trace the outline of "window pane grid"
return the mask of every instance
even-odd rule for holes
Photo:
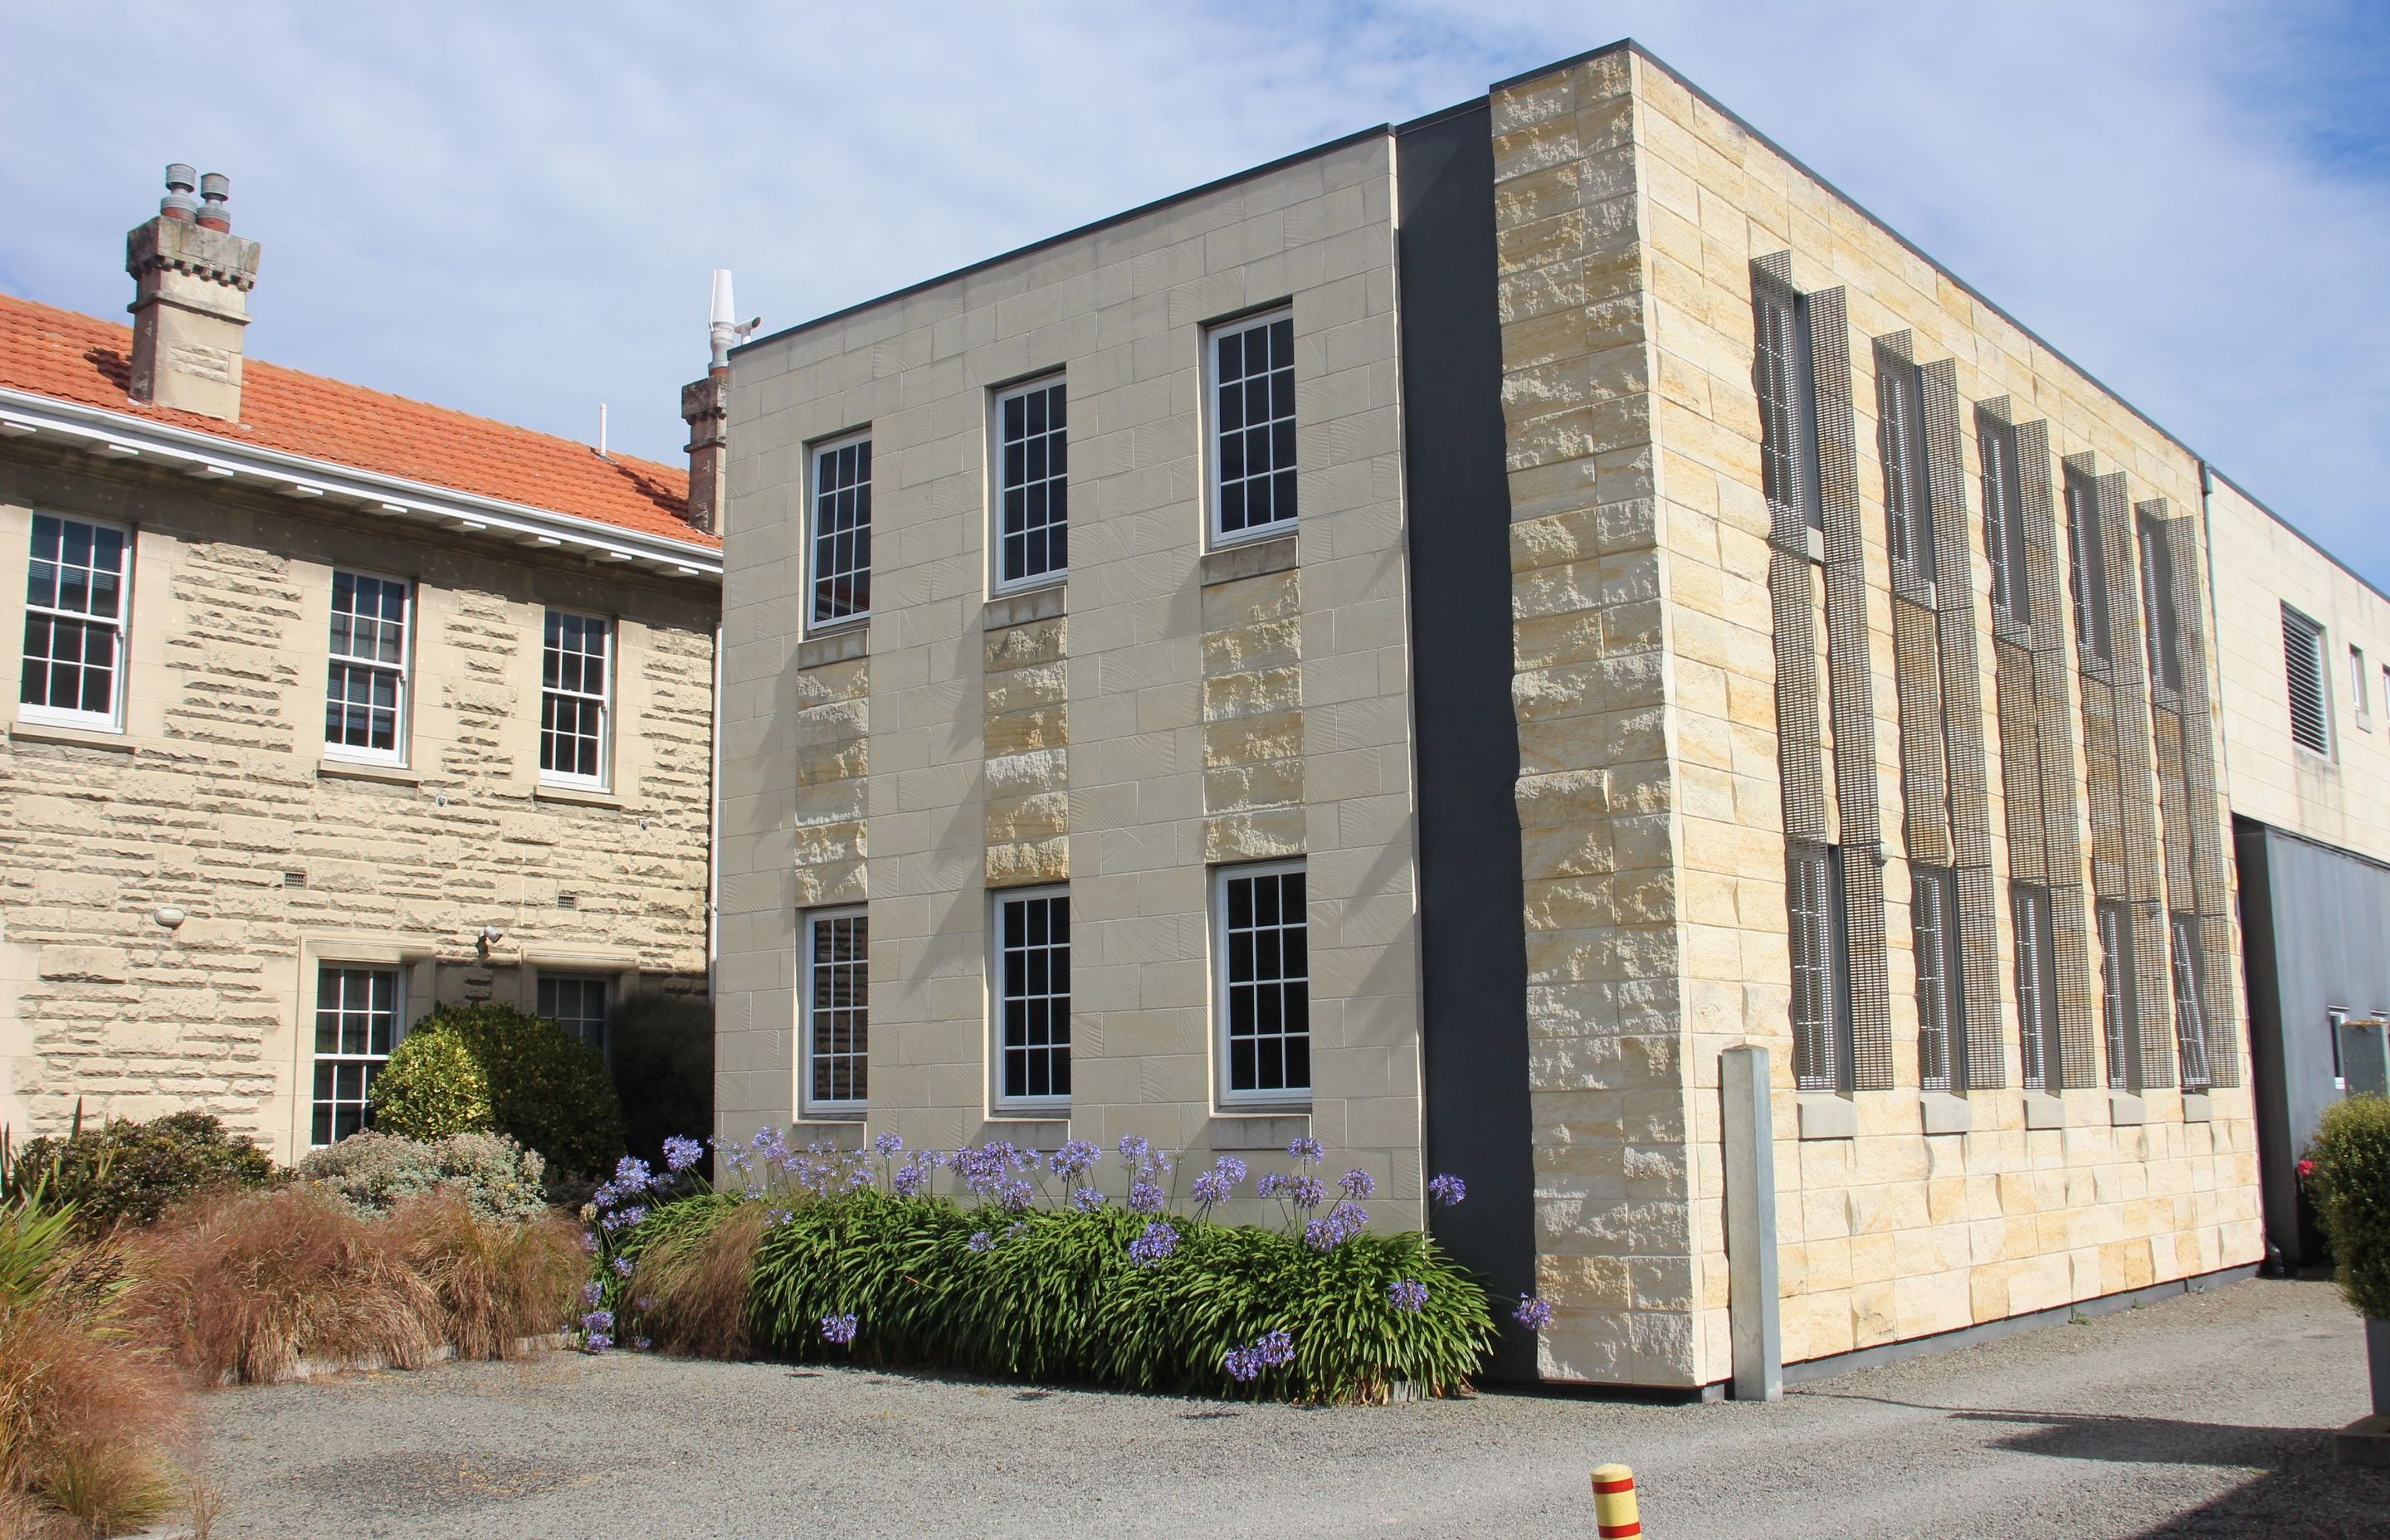
[[[1311,1086],[1308,1011],[1306,875],[1301,869],[1252,873],[1229,872],[1221,882],[1222,974],[1227,1031],[1227,1090],[1242,1096],[1308,1092]]]
[[[1292,521],[1296,516],[1294,385],[1291,317],[1279,316],[1214,333],[1215,505],[1218,533],[1226,535]]]
[[[1926,481],[1921,397],[1915,366],[1892,363],[1878,378],[1890,548],[1893,559],[1906,565],[1921,582],[1934,581],[1934,561],[1929,494]]]
[[[1948,1093],[1957,1089],[1952,1065],[1952,1046],[1961,1032],[1960,994],[1961,983],[1956,931],[1956,873],[1947,868],[1917,868],[1913,873],[1913,922],[1919,1001],[1921,1089]]]
[[[334,1143],[369,1125],[367,1105],[373,1082],[389,1059],[398,1035],[398,978],[395,969],[350,968],[324,965],[319,969],[315,1032],[311,1141],[317,1148]]]
[[[2190,1093],[2209,1089],[2212,1080],[2206,1051],[2204,1006],[2199,990],[2196,962],[2195,918],[2178,913],[2170,918],[2171,962],[2181,1088]]]
[[[866,438],[816,451],[813,515],[812,619],[816,624],[869,613],[872,445]]]
[[[600,976],[544,974],[539,978],[536,994],[536,1015],[555,1021],[564,1030],[590,1046],[603,1049],[611,981]]]
[[[2105,594],[2106,572],[2098,499],[2088,480],[2070,468],[2065,481],[2065,499],[2067,507],[2070,584],[2078,646],[2091,658],[2105,661],[2110,656]]]
[[[809,1101],[824,1106],[859,1106],[867,1100],[868,1044],[868,922],[864,913],[816,916],[810,924],[805,1053]]]
[[[1008,394],[998,402],[999,583],[1015,583],[1067,569],[1067,406],[1064,383],[1057,381]]]
[[[2015,480],[2013,430],[1992,430],[1983,432],[1980,444],[1984,467],[1985,544],[1991,571],[1992,597],[1995,607],[2019,624],[2030,622],[2029,601],[2024,583],[2022,494]]]
[[[328,746],[394,758],[398,754],[406,670],[409,586],[406,583],[336,571],[334,577],[328,674],[326,741]]]
[[[20,671],[20,704],[113,723],[117,712],[122,677],[125,567],[129,548],[123,530],[38,513],[32,520],[24,637]]]
[[[1844,996],[1847,974],[1841,958],[1842,927],[1834,892],[1833,853],[1828,846],[1795,845],[1788,862],[1788,911],[1792,982],[1792,1021],[1796,1087],[1804,1091],[1839,1091],[1847,1060],[1842,1044],[1842,1027],[1848,1015]]]
[[[2045,889],[2018,884],[2012,894],[2022,1082],[2026,1090],[2045,1091],[2050,1088],[2049,1069],[2056,1028],[2056,996],[2049,895]]]
[[[541,768],[545,774],[598,781],[603,779],[610,679],[610,624],[601,618],[552,610],[546,614],[543,658]]]
[[[2114,1090],[2129,1090],[2136,1057],[2129,1046],[2135,1008],[2135,963],[2130,915],[2122,901],[2102,901],[2097,908],[2101,949],[2101,1004],[2108,1086]]]
[[[1001,1035],[1001,1096],[1008,1101],[1064,1097],[1070,1094],[1070,917],[1067,894],[1054,893],[1005,898],[999,902],[998,1006]]]

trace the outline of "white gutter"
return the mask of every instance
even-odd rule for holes
[[[722,552],[706,545],[649,534],[597,520],[263,447],[0,386],[0,438],[40,437],[116,460],[142,460],[207,480],[242,480],[298,499],[336,498],[377,516],[430,521],[462,533],[483,533],[606,561],[633,564],[663,575],[719,583],[723,569]]]

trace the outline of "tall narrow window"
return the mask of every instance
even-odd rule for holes
[[[1996,610],[2019,625],[2031,622],[2016,432],[2012,426],[1984,423],[1978,443],[1983,468],[1985,548],[1991,571],[1992,600]]]
[[[110,731],[121,725],[124,674],[124,639],[131,546],[127,532],[115,526],[35,514],[32,522],[20,686],[20,714],[26,718]]]
[[[2332,751],[2323,629],[2319,623],[2285,605],[2281,607],[2281,622],[2292,736],[2297,744],[2318,754],[2328,756]]]
[[[374,1080],[387,1062],[400,1035],[401,980],[396,969],[349,967],[327,963],[318,968],[311,1143],[317,1147],[331,1145],[368,1125],[367,1105]]]
[[[870,610],[872,441],[867,434],[816,446],[813,451],[810,504],[811,622],[818,625],[867,616]]]
[[[1222,1021],[1223,1096],[1228,1101],[1259,1102],[1307,1099],[1311,1085],[1307,953],[1307,890],[1304,865],[1298,862],[1219,868],[1215,878],[1215,965]]]
[[[2205,1091],[2212,1083],[2204,1034],[2204,1012],[2199,980],[2196,918],[2191,914],[2174,913],[2169,918],[2172,977],[2181,1087],[2187,1092]]]
[[[2037,1092],[2053,1090],[2057,1087],[2058,1000],[2055,976],[2051,897],[2048,887],[2021,883],[2012,885],[2016,987],[2018,998],[2022,1079],[2024,1089]]]
[[[611,670],[611,623],[603,618],[551,610],[546,612],[544,645],[540,770],[544,779],[601,787],[607,778]]]
[[[804,1110],[836,1113],[861,1110],[867,1100],[869,972],[867,916],[862,908],[816,912],[808,916],[805,930],[805,986],[803,993],[802,1066]]]
[[[605,1026],[610,1001],[612,981],[606,976],[542,972],[536,985],[536,1015],[556,1021],[563,1030],[588,1045],[602,1050],[606,1047]]]
[[[1922,1090],[1955,1093],[1965,1089],[1955,1069],[1956,1046],[1964,1042],[1963,972],[1958,919],[1956,871],[1949,867],[1913,866],[1912,871],[1912,926],[1914,934],[1920,1027],[1920,1084]]]
[[[2176,580],[2171,551],[2163,522],[2143,514],[2137,516],[2147,653],[2151,677],[2154,685],[2169,689],[2181,688],[2180,658],[2176,622]]]
[[[326,744],[337,757],[395,763],[403,761],[408,674],[411,585],[404,580],[336,571],[333,577],[327,698]]]
[[[2369,679],[2365,655],[2361,648],[2353,645],[2347,649],[2354,713],[2361,728],[2370,727]]]
[[[1067,571],[1067,421],[1065,384],[1060,379],[1025,385],[1001,393],[996,397],[998,520],[996,582],[1001,587],[1058,576]]]
[[[1213,395],[1212,475],[1214,540],[1233,540],[1292,525],[1297,514],[1295,404],[1291,314],[1283,311],[1214,328],[1210,335],[1209,365]]]
[[[2111,659],[2107,607],[2104,542],[2099,499],[2091,478],[2069,467],[2065,475],[2070,583],[2078,647],[2088,660],[2105,662]]]
[[[2133,1045],[2138,1034],[2136,959],[2130,913],[2124,901],[2108,900],[2098,903],[2097,916],[2101,951],[2101,1006],[2108,1086],[2114,1090],[2130,1090],[2138,1072],[2138,1059]]]
[[[1850,1060],[1847,1039],[1850,1028],[1849,974],[1840,848],[1794,842],[1788,850],[1788,914],[1792,982],[1792,1020],[1796,1086],[1805,1092],[1844,1090]]]
[[[1916,581],[1931,583],[1934,575],[1930,486],[1925,448],[1921,379],[1917,366],[1880,353],[1878,382],[1881,453],[1884,475],[1889,545],[1892,560]]]
[[[996,900],[997,937],[996,1002],[999,1035],[999,1101],[1009,1106],[1058,1105],[1067,1101],[1071,1087],[1070,902],[1064,889],[1001,893]]]
[[[1806,297],[1762,284],[1755,289],[1755,377],[1761,410],[1764,491],[1771,503],[1796,515],[1807,527],[1823,531],[1822,495],[1818,471],[1817,395]]]

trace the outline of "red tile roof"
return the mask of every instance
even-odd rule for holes
[[[251,359],[244,360],[240,424],[132,401],[126,394],[132,334],[128,327],[0,294],[0,386],[213,435],[229,443],[284,452],[606,523],[648,534],[718,546],[720,539],[695,532],[683,519],[688,483],[685,469],[619,455],[601,456],[588,445]]]

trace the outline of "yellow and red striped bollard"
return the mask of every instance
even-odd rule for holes
[[[1623,1540],[1642,1535],[1632,1469],[1623,1464],[1611,1464],[1596,1469],[1590,1475],[1594,1494],[1598,1532],[1602,1540]]]

